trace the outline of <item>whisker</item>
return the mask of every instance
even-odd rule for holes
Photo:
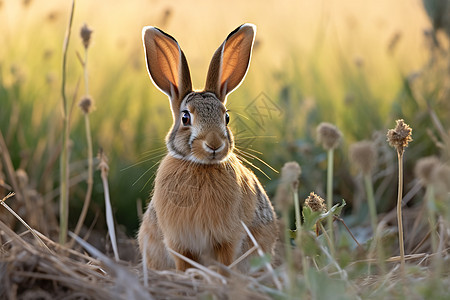
[[[244,149],[245,150],[251,151],[258,154],[263,155],[263,153],[259,151],[249,148],[245,148],[241,146],[235,146],[235,147],[240,149],[240,150]]]
[[[160,160],[158,161],[154,164],[139,177],[132,185],[133,186],[146,174],[150,171],[157,165],[160,163]]]
[[[161,147],[154,149],[146,151],[141,154],[141,156],[145,156],[150,154],[152,153],[156,153],[158,152],[166,149],[166,146],[162,146],[164,147]]]
[[[155,177],[156,173],[157,172],[153,173],[153,175],[149,178],[141,189],[140,192],[142,192],[149,182]]]
[[[248,156],[253,159],[255,159],[262,163],[276,173],[280,173],[279,172],[266,162],[262,159],[255,155],[245,151],[241,149],[238,149],[236,148],[237,151]]]
[[[136,166],[137,166],[146,162],[151,161],[157,158],[159,158],[165,155],[167,153],[162,153],[162,154],[148,158],[133,164],[120,170],[120,171],[124,171]]]
[[[246,139],[261,138],[276,138],[276,136],[248,136],[240,137],[238,136],[234,139],[237,141]]]
[[[271,177],[270,177],[258,167],[256,166],[252,163],[242,156],[240,156],[238,157],[244,161],[244,162],[248,164],[252,167],[259,171],[266,177],[270,180],[271,180]]]
[[[155,152],[143,155],[140,155],[139,160],[143,159],[157,157],[161,157],[159,156],[165,154],[168,152],[164,150],[160,150],[157,152]]]
[[[231,110],[228,110],[234,114],[236,114],[241,117],[247,120],[250,120],[248,117],[235,111]]]

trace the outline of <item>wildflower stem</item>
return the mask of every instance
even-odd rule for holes
[[[438,239],[436,229],[436,220],[435,211],[434,194],[434,190],[432,185],[431,184],[427,186],[426,195],[426,203],[427,207],[428,219],[430,227],[431,237],[432,251],[434,255],[437,252],[438,244]]]
[[[73,0],[72,3],[68,27],[67,30],[63,46],[62,80],[61,89],[63,104],[63,130],[62,137],[63,141],[60,162],[60,225],[59,240],[60,244],[64,244],[67,238],[68,222],[69,191],[69,148],[69,136],[70,132],[69,121],[69,106],[65,90],[66,83],[67,55],[74,13],[75,4],[75,0]]]
[[[364,180],[365,184],[368,203],[369,208],[370,220],[371,222],[372,230],[374,237],[376,236],[377,232],[377,217],[376,204],[375,204],[373,188],[372,184],[371,175],[369,174],[365,174],[364,176]]]
[[[331,210],[333,203],[332,195],[333,179],[333,163],[334,149],[329,149],[328,151],[328,155],[327,180],[327,207],[328,211]],[[333,216],[331,213],[327,218],[327,226],[329,231],[330,241],[330,252],[333,257],[335,252],[334,249],[334,244],[333,223]]]
[[[399,246],[401,262],[401,272],[404,273],[405,265],[405,256],[404,243],[403,234],[402,211],[402,207],[403,173],[403,153],[402,149],[397,151],[398,157],[398,187],[397,210],[398,229],[399,241]]]
[[[87,97],[89,94],[89,89],[88,74],[87,70],[88,54],[88,48],[85,48],[85,56],[83,64],[84,77],[85,87],[85,93]]]
[[[381,242],[378,231],[378,226],[376,206],[374,195],[372,182],[372,178],[370,174],[364,174],[364,180],[365,184],[370,216],[373,235],[373,241],[374,241],[377,253],[377,258],[379,267],[384,274],[385,270],[384,262],[383,258],[384,254]]]
[[[296,225],[296,229],[297,233],[299,233],[301,229],[301,222],[300,209],[298,193],[297,189],[295,189],[293,188],[294,201],[295,211]]]
[[[291,244],[290,237],[290,232],[289,228],[290,224],[289,217],[289,211],[286,207],[282,212],[284,224],[284,230],[285,250],[286,260],[288,272],[289,285],[288,288],[290,292],[291,290],[292,292],[295,279],[294,264]],[[300,233],[302,232],[297,231],[297,238]]]
[[[91,133],[89,116],[89,112],[84,112],[85,127],[87,143],[88,159],[87,158],[88,165],[87,184],[87,188],[84,202],[81,214],[80,214],[74,233],[78,237],[84,223],[88,210],[91,199],[93,187],[93,150]],[[87,97],[89,94],[88,83],[87,66],[88,50],[89,49],[85,48],[85,59],[83,63],[84,74],[86,95]],[[74,243],[76,240],[72,239],[71,243]]]

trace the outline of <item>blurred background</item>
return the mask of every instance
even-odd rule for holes
[[[164,139],[172,121],[167,97],[153,86],[147,74],[141,39],[142,26],[157,26],[176,38],[187,57],[195,89],[203,88],[208,65],[213,53],[231,31],[244,22],[257,24],[256,41],[250,68],[244,83],[228,97],[232,129],[236,136],[236,144],[278,170],[288,161],[295,160],[302,166],[300,197],[304,199],[312,190],[325,197],[326,153],[315,140],[315,129],[320,122],[332,122],[343,132],[343,140],[336,153],[334,197],[336,202],[345,199],[348,204],[345,211],[350,223],[368,220],[360,174],[353,169],[348,157],[349,145],[360,140],[372,140],[378,145],[379,159],[374,179],[378,209],[381,213],[389,211],[396,202],[396,154],[387,144],[385,135],[388,128],[394,128],[394,119],[403,118],[413,129],[414,141],[407,151],[405,161],[405,192],[414,187],[413,166],[418,158],[434,154],[448,156],[448,150],[436,147],[437,131],[430,117],[431,107],[446,129],[450,124],[448,42],[450,6],[447,1],[391,0],[363,1],[341,0],[319,1],[159,1],[141,0],[89,1],[77,0],[68,55],[67,93],[73,106],[71,114],[71,147],[70,229],[74,227],[80,213],[86,190],[86,141],[83,115],[77,104],[84,95],[83,68],[77,55],[85,56],[79,32],[84,23],[93,30],[88,63],[89,91],[96,108],[89,114],[95,154],[101,147],[109,159],[109,177],[111,198],[116,220],[122,231],[134,237],[139,224],[139,212],[148,201],[157,164],[164,154]],[[35,196],[36,210],[50,225],[44,230],[40,222],[30,223],[44,231],[56,230],[59,193],[59,155],[61,147],[62,113],[61,86],[63,40],[68,23],[71,1],[44,0],[0,0],[0,127],[15,169],[21,171],[23,183]],[[93,202],[85,224],[95,223],[98,228],[106,228],[103,216],[104,204],[100,172],[94,174]],[[274,194],[279,178],[278,174],[253,157],[247,156],[270,196]],[[18,213],[27,214],[18,203]],[[7,182],[4,174],[0,181]]]

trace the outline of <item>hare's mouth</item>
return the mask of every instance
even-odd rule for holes
[[[199,141],[196,143],[194,142],[192,146],[192,153],[188,159],[194,161],[198,163],[207,164],[214,164],[223,162],[227,157],[229,153],[228,144],[226,141],[222,141],[219,143],[209,143],[206,141]]]

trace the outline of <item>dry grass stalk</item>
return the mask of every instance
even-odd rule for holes
[[[119,261],[119,257],[116,237],[115,230],[114,221],[111,204],[109,192],[109,186],[107,177],[108,177],[109,168],[106,155],[100,149],[99,156],[99,163],[98,167],[101,172],[101,176],[104,189],[104,193],[106,212],[106,216],[108,231],[113,249],[114,254],[116,261]]]
[[[412,141],[411,132],[412,134],[412,129],[405,123],[404,123],[403,119],[396,120],[396,125],[395,129],[388,130],[387,136],[387,140],[391,146],[397,150],[398,160],[398,186],[397,209],[398,230],[399,238],[399,243],[401,262],[401,270],[404,275],[405,261],[404,256],[405,258],[404,242],[403,233],[402,210],[403,180],[403,157],[404,151],[410,141]]]
[[[85,220],[91,199],[93,187],[93,150],[89,114],[93,107],[93,102],[89,94],[89,84],[87,67],[88,57],[88,49],[91,39],[92,31],[85,23],[80,32],[80,36],[81,36],[85,51],[85,55],[84,59],[82,63],[84,74],[85,91],[85,95],[81,101],[80,101],[79,105],[84,115],[86,135],[88,157],[87,160],[88,164],[87,177],[87,188],[83,205],[82,211],[78,220],[74,233],[78,236]]]
[[[16,196],[19,200],[19,201],[23,200],[23,196],[17,179],[15,175],[16,173],[14,169],[10,155],[4,138],[1,129],[0,131],[0,153],[2,157],[6,169],[6,173],[11,183],[12,187],[16,192]]]
[[[53,253],[47,246],[39,237],[35,232],[19,215],[5,203],[6,200],[14,196],[16,194],[13,192],[8,194],[0,200],[0,204],[4,207],[16,218],[23,224],[36,239],[40,244],[40,245],[46,249],[51,253]]]
[[[67,55],[72,26],[75,7],[75,0],[72,1],[72,2],[68,26],[63,45],[62,79],[61,88],[61,92],[63,103],[63,141],[60,166],[60,229],[59,242],[62,244],[66,243],[68,226],[69,194],[69,138],[70,130],[69,105],[65,90],[67,73]]]
[[[245,224],[245,223],[241,221],[241,223],[245,230],[247,234],[250,238],[255,246],[257,247],[257,251],[260,256],[263,257],[264,257],[264,253],[263,251],[257,242],[253,235]],[[266,262],[266,267],[269,272],[272,276],[274,282],[278,290],[282,291],[282,286],[271,265],[270,262]]]

